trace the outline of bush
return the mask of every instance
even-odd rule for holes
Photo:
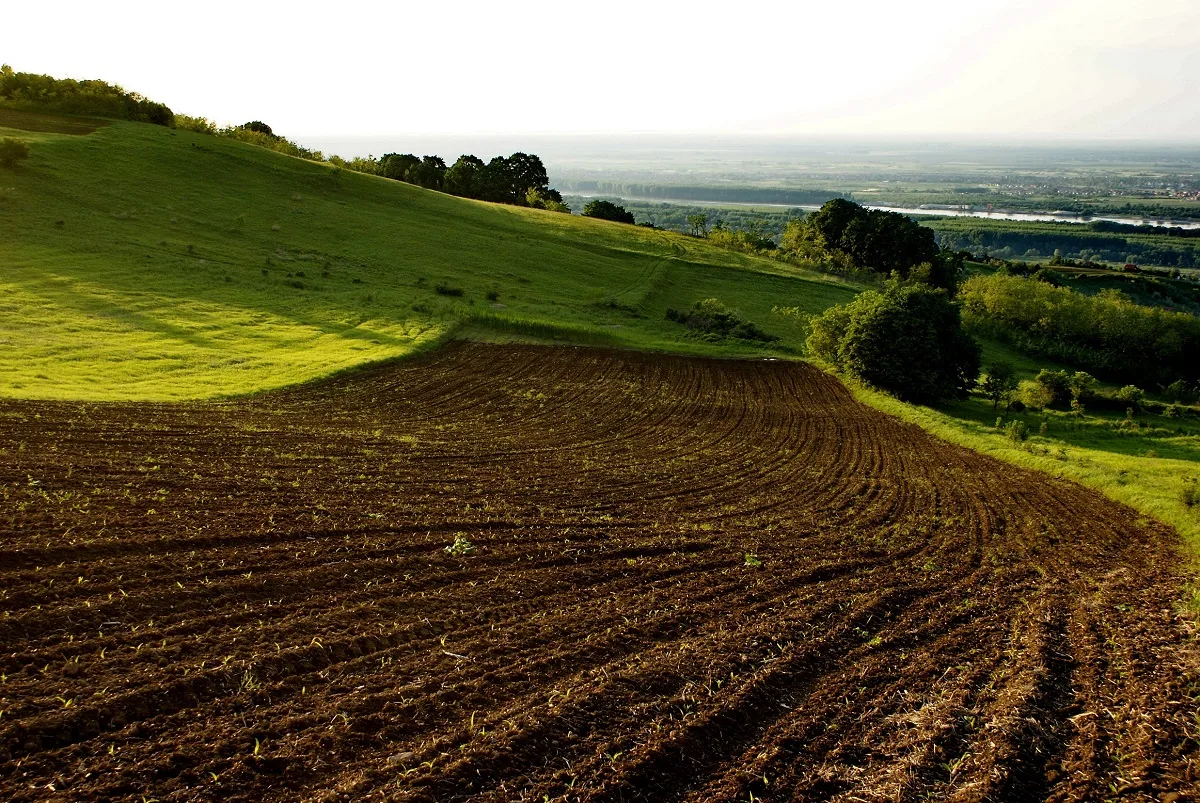
[[[582,212],[583,216],[630,224],[635,224],[634,216],[623,207],[604,200],[594,200],[586,204]]]
[[[1028,427],[1024,421],[1011,421],[1006,428],[1006,433],[1009,439],[1015,443],[1024,442],[1028,437]]]
[[[1141,389],[1134,385],[1127,385],[1115,392],[1114,397],[1116,400],[1125,404],[1130,408],[1136,411],[1142,410],[1145,399],[1145,392]]]
[[[0,165],[11,169],[16,167],[19,162],[28,159],[30,155],[30,150],[28,144],[23,140],[13,138],[9,137],[5,137],[0,143]]]
[[[217,125],[206,118],[177,114],[174,120],[174,126],[176,129],[214,135],[218,133]]]
[[[460,288],[439,282],[435,286],[435,292],[440,295],[450,297],[461,297],[464,295],[464,291]]]
[[[685,325],[693,331],[716,338],[733,338],[763,342],[775,342],[781,338],[765,332],[751,322],[743,320],[737,312],[728,308],[714,297],[696,303],[690,311],[666,310],[666,319]]]
[[[1018,402],[1024,406],[1034,410],[1042,410],[1050,406],[1054,400],[1052,392],[1044,385],[1036,381],[1027,380],[1020,383],[1017,390]]]
[[[806,343],[810,353],[839,367],[875,386],[891,392],[906,401],[931,402],[949,398],[965,398],[979,375],[980,346],[962,330],[958,307],[951,302],[945,291],[922,285],[905,285],[891,281],[884,292],[865,291],[848,304],[833,307],[811,321],[812,332]]]

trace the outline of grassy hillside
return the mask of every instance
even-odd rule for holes
[[[5,117],[0,133],[29,140],[33,157],[15,170],[0,169],[0,265],[0,395],[20,397],[95,399],[184,399],[241,393],[289,384],[366,362],[410,353],[454,331],[480,337],[524,336],[706,354],[797,353],[806,334],[800,318],[771,313],[776,305],[814,312],[851,297],[855,288],[760,259],[722,251],[693,238],[553,213],[479,203],[284,156],[225,139],[133,123],[112,123],[85,134],[53,133],[70,128]],[[692,337],[663,313],[714,296],[781,339],[773,350],[740,342],[711,343]]]

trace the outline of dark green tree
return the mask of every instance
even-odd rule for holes
[[[582,214],[584,216],[630,224],[635,224],[634,216],[623,207],[604,200],[592,200],[585,205]]]
[[[996,361],[987,367],[981,383],[980,388],[986,397],[993,402],[993,412],[995,412],[1002,401],[1007,401],[1018,386],[1015,370],[1010,363],[1003,361]]]
[[[444,160],[437,156],[426,155],[422,157],[419,163],[407,171],[407,181],[428,189],[441,190],[443,186],[444,175],[447,170]]]
[[[262,121],[255,120],[246,123],[239,127],[245,130],[257,132],[271,137],[275,136],[271,127]]]
[[[443,187],[445,192],[463,197],[474,198],[482,198],[484,194],[484,185],[486,166],[482,160],[473,155],[463,155],[445,172]]]
[[[378,164],[379,175],[398,181],[409,181],[408,175],[411,170],[421,163],[421,159],[413,154],[405,154],[387,153],[380,158]]]
[[[925,403],[951,398],[963,398],[975,384],[979,371],[980,350],[978,344],[963,331],[958,307],[949,298],[946,291],[925,285],[891,282],[884,292],[866,291],[847,304],[833,307],[811,321],[812,330],[807,343],[810,352],[875,386],[891,392],[904,400]]]

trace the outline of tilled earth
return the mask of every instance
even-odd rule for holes
[[[406,364],[232,402],[178,405],[0,402],[0,798],[7,800],[781,801],[792,800],[1195,800],[1200,781],[1196,650],[1175,606],[1183,583],[1176,535],[1087,490],[955,448],[855,402],[838,382],[801,363],[685,359],[594,350],[457,344]]]

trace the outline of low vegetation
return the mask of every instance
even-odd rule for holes
[[[710,298],[695,303],[690,310],[680,311],[669,307],[666,312],[666,319],[684,325],[692,331],[705,336],[718,339],[731,338],[767,343],[780,341],[779,337],[765,332],[752,322],[743,320],[738,312],[727,307],[715,298]]]
[[[963,319],[969,330],[987,336],[1000,338],[1029,353],[1070,363],[1115,380],[1164,385],[1181,380],[1194,383],[1200,376],[1200,320],[1192,315],[1137,305],[1116,290],[1103,291],[1091,297],[1048,282],[1003,275],[976,275],[962,285]]]
[[[622,206],[603,200],[592,200],[585,205],[582,212],[583,216],[621,223],[635,224],[635,217]]]
[[[8,65],[0,65],[0,106],[22,110],[32,110],[74,115],[88,115],[171,126],[175,120],[169,107],[101,80],[85,80],[61,79],[32,73],[16,72]]]

